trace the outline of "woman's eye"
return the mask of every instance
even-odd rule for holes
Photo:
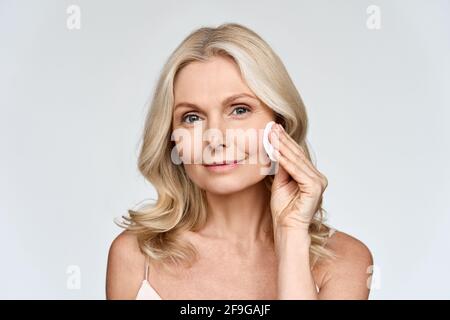
[[[232,111],[235,112],[236,110],[241,111],[236,115],[239,115],[247,113],[249,110],[250,112],[250,109],[246,107],[241,106],[236,108]]]
[[[187,114],[189,115],[185,115],[182,120],[184,121],[182,122],[185,122],[190,123],[195,122],[196,119],[199,118],[197,115],[193,114]],[[187,121],[187,119],[194,120],[192,121]]]
[[[190,124],[200,119],[200,118],[198,115],[194,114],[187,114],[182,117],[182,122],[184,122]],[[235,108],[234,108],[232,113],[239,116],[249,112],[251,109],[247,107],[243,106],[239,106]],[[237,113],[234,112],[238,111],[237,112]]]

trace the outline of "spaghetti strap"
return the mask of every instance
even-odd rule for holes
[[[162,300],[161,296],[158,293],[152,286],[148,280],[149,266],[150,257],[147,254],[145,257],[145,279],[143,280],[138,292],[136,296],[136,300]]]
[[[149,263],[149,259],[148,255],[146,255],[145,262],[145,280],[149,281],[148,280],[148,275]]]

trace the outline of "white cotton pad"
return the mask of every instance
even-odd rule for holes
[[[269,141],[269,134],[271,130],[273,124],[275,124],[275,122],[273,121],[271,121],[266,124],[263,135],[263,146],[270,159],[273,161],[277,161],[274,155],[274,149],[270,142]]]

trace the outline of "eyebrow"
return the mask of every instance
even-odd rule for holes
[[[230,96],[226,98],[222,101],[222,105],[225,105],[233,101],[239,99],[237,98],[248,97],[256,100],[258,99],[254,96],[250,94],[245,93],[241,93],[239,94],[235,94]],[[181,103],[177,103],[174,109],[174,112],[177,108],[182,107],[187,107],[198,108],[195,104],[187,102],[179,102]]]

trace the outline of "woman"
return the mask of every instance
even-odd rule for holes
[[[324,223],[322,196],[328,180],[312,163],[306,142],[307,116],[302,100],[280,59],[258,35],[242,25],[229,23],[215,28],[201,28],[190,34],[176,49],[163,68],[146,121],[139,161],[139,170],[159,193],[156,203],[129,212],[120,225],[126,228],[112,243],[108,259],[106,295],[110,299],[369,299],[370,267],[373,263],[370,251],[361,241],[343,232],[336,231]],[[261,132],[269,121],[275,121],[268,138],[275,149],[275,161],[270,160],[264,150],[261,136],[253,133]]]

